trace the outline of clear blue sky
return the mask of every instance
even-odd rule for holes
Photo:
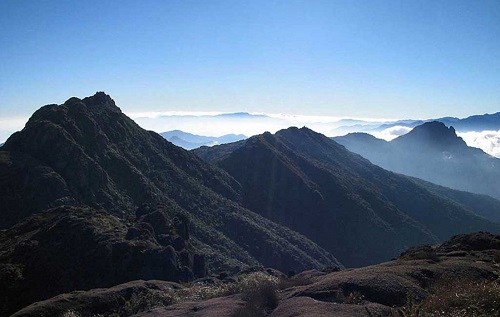
[[[333,0],[321,1],[211,1],[207,0],[151,1],[49,1],[1,0],[0,5],[0,117],[27,116],[44,104],[63,102],[71,96],[84,97],[102,89],[110,94],[125,112],[186,110],[201,111],[239,111],[365,117],[404,118],[429,118],[443,116],[459,116],[500,111],[500,1],[422,1],[337,1]]]

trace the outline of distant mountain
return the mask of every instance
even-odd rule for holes
[[[336,133],[344,133],[367,132],[365,133],[379,132],[393,127],[400,126],[411,128],[414,128],[425,123],[436,121],[444,124],[449,127],[453,126],[457,131],[462,132],[493,130],[500,130],[500,112],[492,114],[475,115],[461,119],[454,117],[446,117],[424,120],[416,120],[408,119],[382,123],[383,124],[364,121],[353,121],[352,124],[348,121],[341,121],[345,124],[335,129]]]
[[[160,135],[170,142],[185,149],[189,150],[197,148],[201,146],[211,146],[221,144],[236,142],[248,138],[241,134],[229,134],[218,137],[201,136],[181,131],[182,130],[173,130],[166,132],[160,133]]]
[[[461,119],[454,117],[446,117],[424,120],[414,120],[410,119],[404,120],[390,121],[382,123],[376,123],[360,120],[341,120],[336,123],[341,125],[338,126],[333,130],[335,134],[361,133],[374,133],[381,132],[387,129],[398,127],[414,128],[425,123],[435,121],[444,123],[448,127],[453,126],[459,133],[475,131],[478,132],[489,130],[500,131],[500,112],[492,114],[476,115]]]
[[[454,127],[446,127],[444,123],[435,121],[426,123],[416,127],[407,134],[399,137],[389,142],[378,139],[370,135],[359,133],[332,138],[351,151],[359,154],[368,159],[373,163],[393,171],[427,180],[431,182],[456,189],[488,195],[500,199],[500,159],[491,156],[476,148],[468,147],[464,141],[456,135]]]
[[[131,279],[171,279],[175,281],[186,281],[206,274],[206,270],[234,272],[247,267],[262,265],[275,267],[284,271],[327,266],[341,266],[332,255],[305,237],[240,206],[241,186],[226,172],[201,160],[195,155],[170,143],[156,133],[144,130],[122,113],[109,96],[101,92],[83,99],[71,98],[62,105],[47,105],[35,112],[22,131],[12,134],[0,151],[0,229],[0,254],[0,316],[9,315],[24,305],[72,290],[105,287]]]
[[[407,247],[432,241],[444,240],[457,233],[485,230],[499,232],[500,225],[480,216],[486,204],[492,213],[500,215],[500,205],[476,195],[466,203],[452,196],[462,197],[460,193],[449,189],[442,189],[447,195],[432,190],[410,178],[387,171],[348,151],[341,145],[324,136],[306,128],[289,128],[273,134],[265,133],[236,143],[197,149],[194,153],[226,170],[242,185],[241,203],[246,207],[274,221],[300,232],[334,254],[348,266],[360,266],[388,260]]]
[[[473,131],[496,130],[500,130],[500,112],[492,114],[474,115],[463,119],[451,118],[445,118],[437,119],[437,121],[441,122],[448,126],[452,126],[458,131],[462,132]]]
[[[252,114],[245,112],[236,112],[234,113],[225,113],[217,115],[215,116],[218,117],[223,118],[242,119],[248,119],[269,118],[268,116],[261,114]]]

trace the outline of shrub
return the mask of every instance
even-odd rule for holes
[[[482,281],[482,282],[466,280],[447,280],[437,284],[433,287],[429,296],[419,304],[411,303],[399,310],[399,315],[407,317],[421,316],[426,317],[491,317],[500,316],[500,285],[495,282]]]
[[[178,300],[175,293],[152,290],[137,294],[133,294],[131,298],[126,302],[120,313],[120,315],[128,316],[144,311],[159,307],[167,306],[173,304]]]
[[[64,312],[61,316],[62,317],[81,317],[81,315],[77,312],[73,310],[68,310]]]
[[[119,309],[114,311],[111,315],[108,315],[108,317],[130,316],[141,312],[160,307],[168,306],[175,303],[179,301],[179,298],[176,291],[172,290],[168,291],[152,290],[148,290],[146,291],[132,294],[132,295]],[[63,316],[66,317],[74,317],[72,316]]]
[[[236,282],[226,284],[222,283],[214,284],[189,283],[184,283],[185,288],[169,292],[163,292],[157,291],[138,294],[134,294],[116,314],[118,316],[128,316],[157,307],[166,306],[177,303],[188,301],[199,301],[212,298],[236,294],[241,294],[246,303],[238,316],[263,316],[268,311],[273,309],[277,306],[278,300],[277,286],[279,281],[279,278],[260,272],[256,272],[240,276]],[[251,313],[251,315],[242,315],[240,314]],[[72,316],[63,316],[66,317],[74,317]]]
[[[260,272],[256,272],[248,274],[240,276],[236,282],[225,284],[213,284],[209,285],[203,284],[195,284],[178,291],[177,294],[178,297],[177,302],[203,300],[217,297],[243,293],[256,288],[262,285],[269,284],[276,286],[278,285],[279,279],[276,277]]]
[[[278,285],[277,280],[262,276],[258,276],[255,279],[248,280],[242,293],[242,298],[245,302],[245,306],[235,312],[234,317],[256,317],[265,316],[275,308],[278,306],[279,299],[278,294]]]
[[[279,282],[279,278],[270,275],[263,272],[255,272],[250,274],[241,276],[238,278],[238,282],[228,285],[227,295],[247,292],[249,290],[255,289],[263,285],[268,285],[266,284],[272,285],[277,288]]]

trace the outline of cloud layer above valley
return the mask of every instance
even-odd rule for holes
[[[178,130],[204,136],[220,136],[228,134],[242,134],[250,136],[268,131],[274,133],[279,130],[294,126],[300,127],[304,126],[330,137],[344,135],[348,133],[361,131],[369,133],[380,139],[390,140],[409,132],[411,128],[399,125],[393,126],[383,130],[377,129],[381,124],[390,122],[395,120],[385,119],[355,118],[357,119],[337,117],[279,114],[245,113],[197,112],[174,111],[170,112],[154,112],[126,113],[142,127],[159,133],[174,130]],[[478,147],[492,156],[500,157],[500,130],[498,131],[466,132],[458,133],[469,146]],[[0,143],[4,142],[13,132],[21,130],[29,118],[15,117],[12,118],[0,118]]]
[[[158,132],[163,132],[173,130],[180,130],[195,134],[209,136],[221,136],[227,134],[242,134],[249,136],[263,133],[267,131],[273,133],[279,130],[294,126],[300,127],[305,126],[328,136],[336,136],[342,134],[346,134],[338,130],[339,127],[356,124],[382,123],[384,121],[366,118],[360,119],[352,119],[337,117],[278,114],[244,113],[246,112],[232,113],[213,113],[209,112],[205,113],[198,112],[194,113],[180,112],[164,112],[154,113],[151,112],[147,113],[129,113],[128,115],[144,128]]]
[[[489,154],[500,158],[500,130],[496,131],[492,131],[472,132],[458,133],[459,136],[463,138],[466,143],[470,146],[480,148],[485,152]]]
[[[383,140],[389,141],[407,133],[413,129],[408,127],[402,126],[395,126],[386,129],[379,132],[375,132],[369,133],[376,137],[380,139],[385,139]]]

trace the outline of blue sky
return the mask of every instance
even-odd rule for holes
[[[190,1],[46,1],[4,0],[0,2],[0,120],[27,116],[44,104],[61,103],[72,96],[84,97],[103,90],[112,96],[124,112],[157,111],[207,111],[230,112],[238,111],[379,118],[430,118],[444,116],[464,116],[500,111],[500,1],[380,1],[376,0],[362,1],[212,1],[208,0]]]

